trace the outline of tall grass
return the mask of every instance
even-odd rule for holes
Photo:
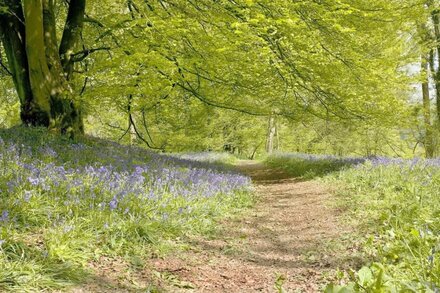
[[[0,290],[39,290],[61,288],[84,280],[89,273],[87,262],[100,256],[145,257],[154,246],[159,246],[161,242],[187,234],[198,233],[207,233],[214,228],[216,219],[235,212],[251,203],[250,178],[208,164],[159,155],[139,148],[123,146],[107,141],[90,138],[84,138],[74,142],[52,135],[43,129],[16,128],[0,131]]]
[[[326,179],[330,184],[342,184],[345,188],[340,191],[341,199],[345,205],[351,208],[353,221],[358,224],[360,230],[365,232],[363,239],[365,253],[376,261],[367,265],[353,275],[352,282],[346,286],[357,291],[376,292],[439,292],[440,284],[440,199],[439,195],[440,179],[440,165],[438,160],[391,160],[383,159],[369,161],[363,165],[353,169],[347,169],[338,174],[334,174]],[[329,290],[329,292],[339,292],[342,288]]]
[[[345,220],[355,227],[357,232],[352,235],[359,238],[352,241],[362,242],[365,259],[373,260],[360,268],[352,268],[350,283],[332,284],[327,287],[326,292],[439,292],[440,286],[440,160],[372,158],[355,160],[320,156],[288,155],[280,156],[271,162],[295,175],[311,174],[320,175],[328,185],[337,186],[339,203],[349,210]]]

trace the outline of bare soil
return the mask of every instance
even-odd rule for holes
[[[290,177],[282,171],[268,168],[261,164],[250,161],[243,161],[238,167],[242,172],[251,176],[255,184],[258,200],[256,206],[243,217],[239,217],[219,223],[220,231],[213,239],[199,238],[190,240],[190,250],[177,252],[162,258],[153,258],[135,281],[132,277],[124,277],[124,268],[110,268],[104,263],[103,268],[97,267],[102,273],[84,289],[78,289],[73,292],[133,292],[140,288],[145,288],[138,291],[145,292],[146,284],[154,284],[154,288],[164,292],[282,292],[277,289],[282,287],[285,292],[320,292],[327,283],[333,280],[337,270],[355,266],[357,261],[345,243],[349,229],[341,224],[338,219],[340,212],[328,205],[332,196],[328,189],[315,181],[303,181]],[[104,288],[102,284],[110,285]]]

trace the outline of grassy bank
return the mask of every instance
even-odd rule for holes
[[[440,199],[438,190],[440,186],[440,160],[412,160],[377,158],[357,161],[328,157],[295,155],[295,154],[269,159],[268,163],[299,175],[306,174],[324,175],[323,180],[337,189],[339,204],[348,210],[345,220],[355,227],[358,233],[352,235],[359,238],[352,241],[361,241],[365,259],[374,260],[366,263],[361,269],[355,267],[350,274],[351,283],[329,285],[326,292],[438,292],[440,287]]]
[[[311,179],[312,178],[322,176],[332,172],[338,171],[353,165],[360,164],[366,160],[362,158],[346,158],[327,155],[314,155],[298,153],[277,153],[266,158],[265,163],[273,168],[280,168],[292,176]]]
[[[166,241],[189,234],[206,234],[213,230],[217,219],[230,215],[251,204],[252,200],[249,178],[207,163],[198,162],[159,155],[139,148],[123,146],[104,140],[85,138],[73,142],[51,134],[42,129],[16,128],[0,132],[0,290],[39,290],[61,288],[82,282],[92,273],[88,267],[88,262],[101,256],[124,258],[128,262],[146,258]]]

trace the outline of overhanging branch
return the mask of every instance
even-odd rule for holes
[[[192,94],[192,96],[199,100],[200,101],[210,106],[223,109],[235,111],[254,116],[260,116],[265,117],[271,115],[268,113],[260,113],[251,111],[246,109],[242,109],[235,107],[227,105],[221,104],[211,101],[205,97],[203,96],[197,91],[187,82],[186,82],[188,86],[183,85],[185,84],[177,83],[178,86]]]
[[[82,51],[75,53],[71,55],[71,61],[74,62],[78,62],[82,61],[86,58],[91,54],[98,51],[108,51],[112,49],[109,47],[100,47],[98,48],[86,49]]]

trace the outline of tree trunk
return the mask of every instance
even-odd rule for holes
[[[1,38],[8,62],[14,83],[21,106],[21,117],[22,121],[28,124],[27,118],[31,115],[32,109],[31,105],[33,98],[28,72],[28,62],[25,47],[25,31],[23,11],[20,3],[17,3],[12,0],[0,1],[0,5],[8,7],[9,12],[4,12],[0,14],[0,28]]]
[[[73,95],[61,62],[56,34],[56,23],[53,0],[28,0],[20,2],[9,0],[2,0],[0,4],[9,10],[0,15],[0,22],[2,34],[2,41],[5,49],[17,92],[21,103],[21,118],[23,123],[27,125],[47,127],[63,133],[71,135],[84,132],[81,114],[73,99]],[[80,37],[78,34],[72,34],[65,39]],[[70,40],[69,44],[74,45],[75,41]],[[77,2],[72,0],[70,6]]]
[[[423,101],[423,110],[425,129],[425,136],[424,141],[426,157],[428,158],[432,158],[434,154],[433,135],[432,130],[430,108],[429,84],[428,65],[428,57],[422,56],[421,68],[423,75],[422,89]]]
[[[269,118],[268,127],[267,137],[266,146],[266,151],[268,154],[272,154],[274,150],[275,141],[276,129],[276,125],[275,116],[271,115]]]
[[[80,37],[81,32],[83,27],[84,19],[84,14],[85,10],[86,0],[71,0],[70,3],[68,13],[59,49],[59,55],[61,59],[61,63],[63,67],[67,80],[70,80],[73,72],[73,67],[74,63],[72,59],[73,58],[74,50]]]
[[[59,53],[56,32],[56,21],[54,13],[54,0],[43,0],[43,15],[44,39],[46,51],[46,58],[52,82],[50,95],[51,109],[51,116],[53,120],[53,124],[54,128],[58,129],[63,133],[82,133],[84,132],[82,120],[79,108],[75,103],[73,97],[72,99],[73,92],[67,80],[66,76],[68,75],[63,69]],[[73,62],[72,64],[72,71],[73,69]]]
[[[28,71],[33,97],[31,106],[33,111],[30,115],[29,119],[32,125],[39,125],[49,127],[51,123],[50,111],[51,107],[50,103],[51,87],[53,83],[53,78],[50,73],[46,59],[46,53],[44,41],[43,16],[43,6],[41,0],[25,0],[23,6],[25,19],[26,50],[28,61]]]
[[[277,121],[275,121],[275,130],[276,144],[275,144],[274,148],[277,152],[280,148],[280,142],[279,129]]]
[[[435,70],[433,65],[431,69],[435,72],[432,76],[434,80],[436,92],[436,110],[437,126],[440,127],[440,11],[435,9],[432,13],[432,23],[433,21],[435,39],[437,46],[436,50],[437,52],[436,57],[438,66],[437,70]],[[432,59],[434,60],[434,55]]]

